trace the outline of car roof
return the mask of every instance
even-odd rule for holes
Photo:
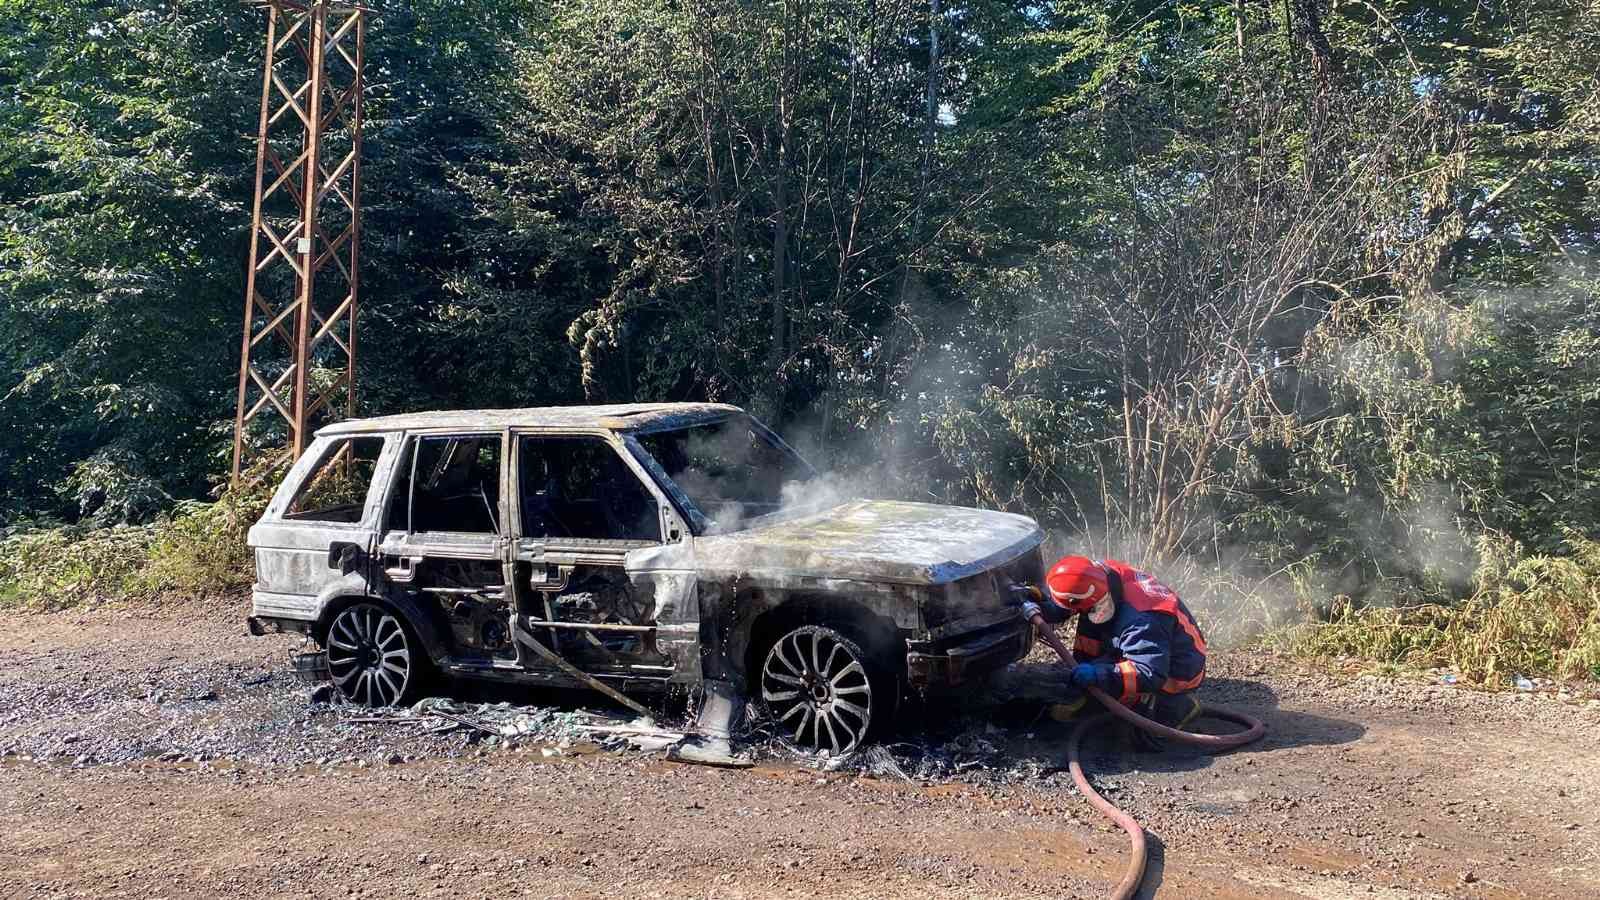
[[[637,431],[690,426],[743,412],[736,406],[711,403],[644,403],[577,406],[563,406],[497,409],[426,411],[343,421],[323,427],[316,433],[326,435],[431,429],[499,429],[509,427],[534,427],[585,430]]]

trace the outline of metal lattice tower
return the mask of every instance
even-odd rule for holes
[[[355,412],[356,312],[359,294],[360,172],[365,9],[329,0],[258,0],[268,19],[232,471],[236,483],[246,467],[300,457],[318,420]]]

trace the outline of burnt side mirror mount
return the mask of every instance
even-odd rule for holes
[[[663,506],[661,513],[663,537],[666,543],[678,543],[683,539],[684,525],[672,509]]]

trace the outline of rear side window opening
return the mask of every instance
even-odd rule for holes
[[[344,438],[331,442],[316,466],[302,483],[283,514],[284,520],[354,524],[362,520],[367,498],[372,485],[378,459],[384,447],[385,438],[380,435]]]
[[[482,435],[424,436],[411,439],[397,470],[386,519],[388,529],[415,532],[442,532],[497,535],[502,532],[499,514],[502,440],[499,434]]]

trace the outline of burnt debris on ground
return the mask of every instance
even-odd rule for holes
[[[277,661],[252,663],[199,660],[167,660],[138,670],[87,665],[48,681],[0,677],[0,755],[81,767],[146,761],[205,763],[224,760],[260,766],[367,764],[474,755],[512,747],[536,747],[543,756],[600,750],[658,754],[681,740],[693,718],[688,711],[669,709],[650,719],[617,709],[578,705],[570,696],[529,704],[500,699],[474,700],[473,686],[452,686],[451,693],[470,699],[431,697],[405,708],[375,710],[340,702],[317,702],[327,694],[305,685]],[[904,781],[1006,782],[1047,775],[1061,762],[1025,727],[1003,728],[975,715],[908,730],[843,756],[800,751],[757,721],[743,735],[756,760]]]
[[[375,710],[340,705],[338,709],[348,725],[437,737],[454,736],[464,748],[490,749],[520,745],[536,745],[545,756],[595,750],[649,753],[665,751],[688,735],[688,716],[641,717],[583,707],[515,704],[508,702],[472,702],[432,696],[407,708]],[[1050,775],[1059,765],[1045,747],[1019,751],[1015,743],[1035,741],[1035,732],[1017,734],[976,716],[968,716],[914,736],[908,733],[890,742],[867,744],[850,753],[838,755],[800,750],[759,721],[743,735],[743,746],[756,760],[791,764],[826,772],[842,772],[909,782],[967,781],[972,783],[1012,781]]]
[[[680,728],[664,727],[648,716],[627,717],[580,708],[568,709],[546,706],[516,705],[504,700],[496,703],[473,703],[432,696],[403,709],[369,710],[346,719],[353,725],[416,727],[428,734],[439,735],[461,732],[466,744],[489,747],[516,742],[539,742],[554,754],[581,742],[605,749],[663,750],[683,739],[686,733]]]
[[[223,643],[215,659],[130,635],[66,650],[35,645],[11,649],[0,675],[0,755],[81,767],[155,760],[201,764],[224,760],[250,766],[363,765],[476,756],[509,747],[544,756],[614,750],[633,755],[660,755],[685,732],[694,716],[679,699],[659,706],[651,719],[595,703],[591,694],[489,691],[467,682],[443,686],[453,699],[433,698],[404,709],[374,710],[341,703],[311,702],[312,690],[294,678],[282,656],[261,656],[258,645]],[[1070,790],[1061,752],[1069,726],[1041,715],[1039,705],[1021,703],[916,718],[884,739],[845,756],[799,751],[753,717],[742,738],[756,761],[897,781],[1005,787],[1029,780],[1048,790]],[[1546,711],[1529,694],[1477,695],[1442,686],[1411,686],[1374,680],[1334,689],[1334,681],[1321,677],[1268,679],[1258,659],[1219,657],[1216,676],[1201,688],[1204,700],[1258,710],[1272,718],[1273,730],[1260,751],[1356,740],[1363,730],[1358,725],[1279,707],[1277,692],[1288,686],[1302,707],[1359,690],[1370,708],[1400,715],[1445,705],[1484,712],[1514,709],[1519,716]],[[1217,765],[1213,759],[1179,749],[1160,755],[1134,753],[1115,728],[1089,742],[1087,761],[1099,784],[1114,791],[1157,773],[1178,773]],[[281,637],[280,655],[292,649],[291,639]]]

